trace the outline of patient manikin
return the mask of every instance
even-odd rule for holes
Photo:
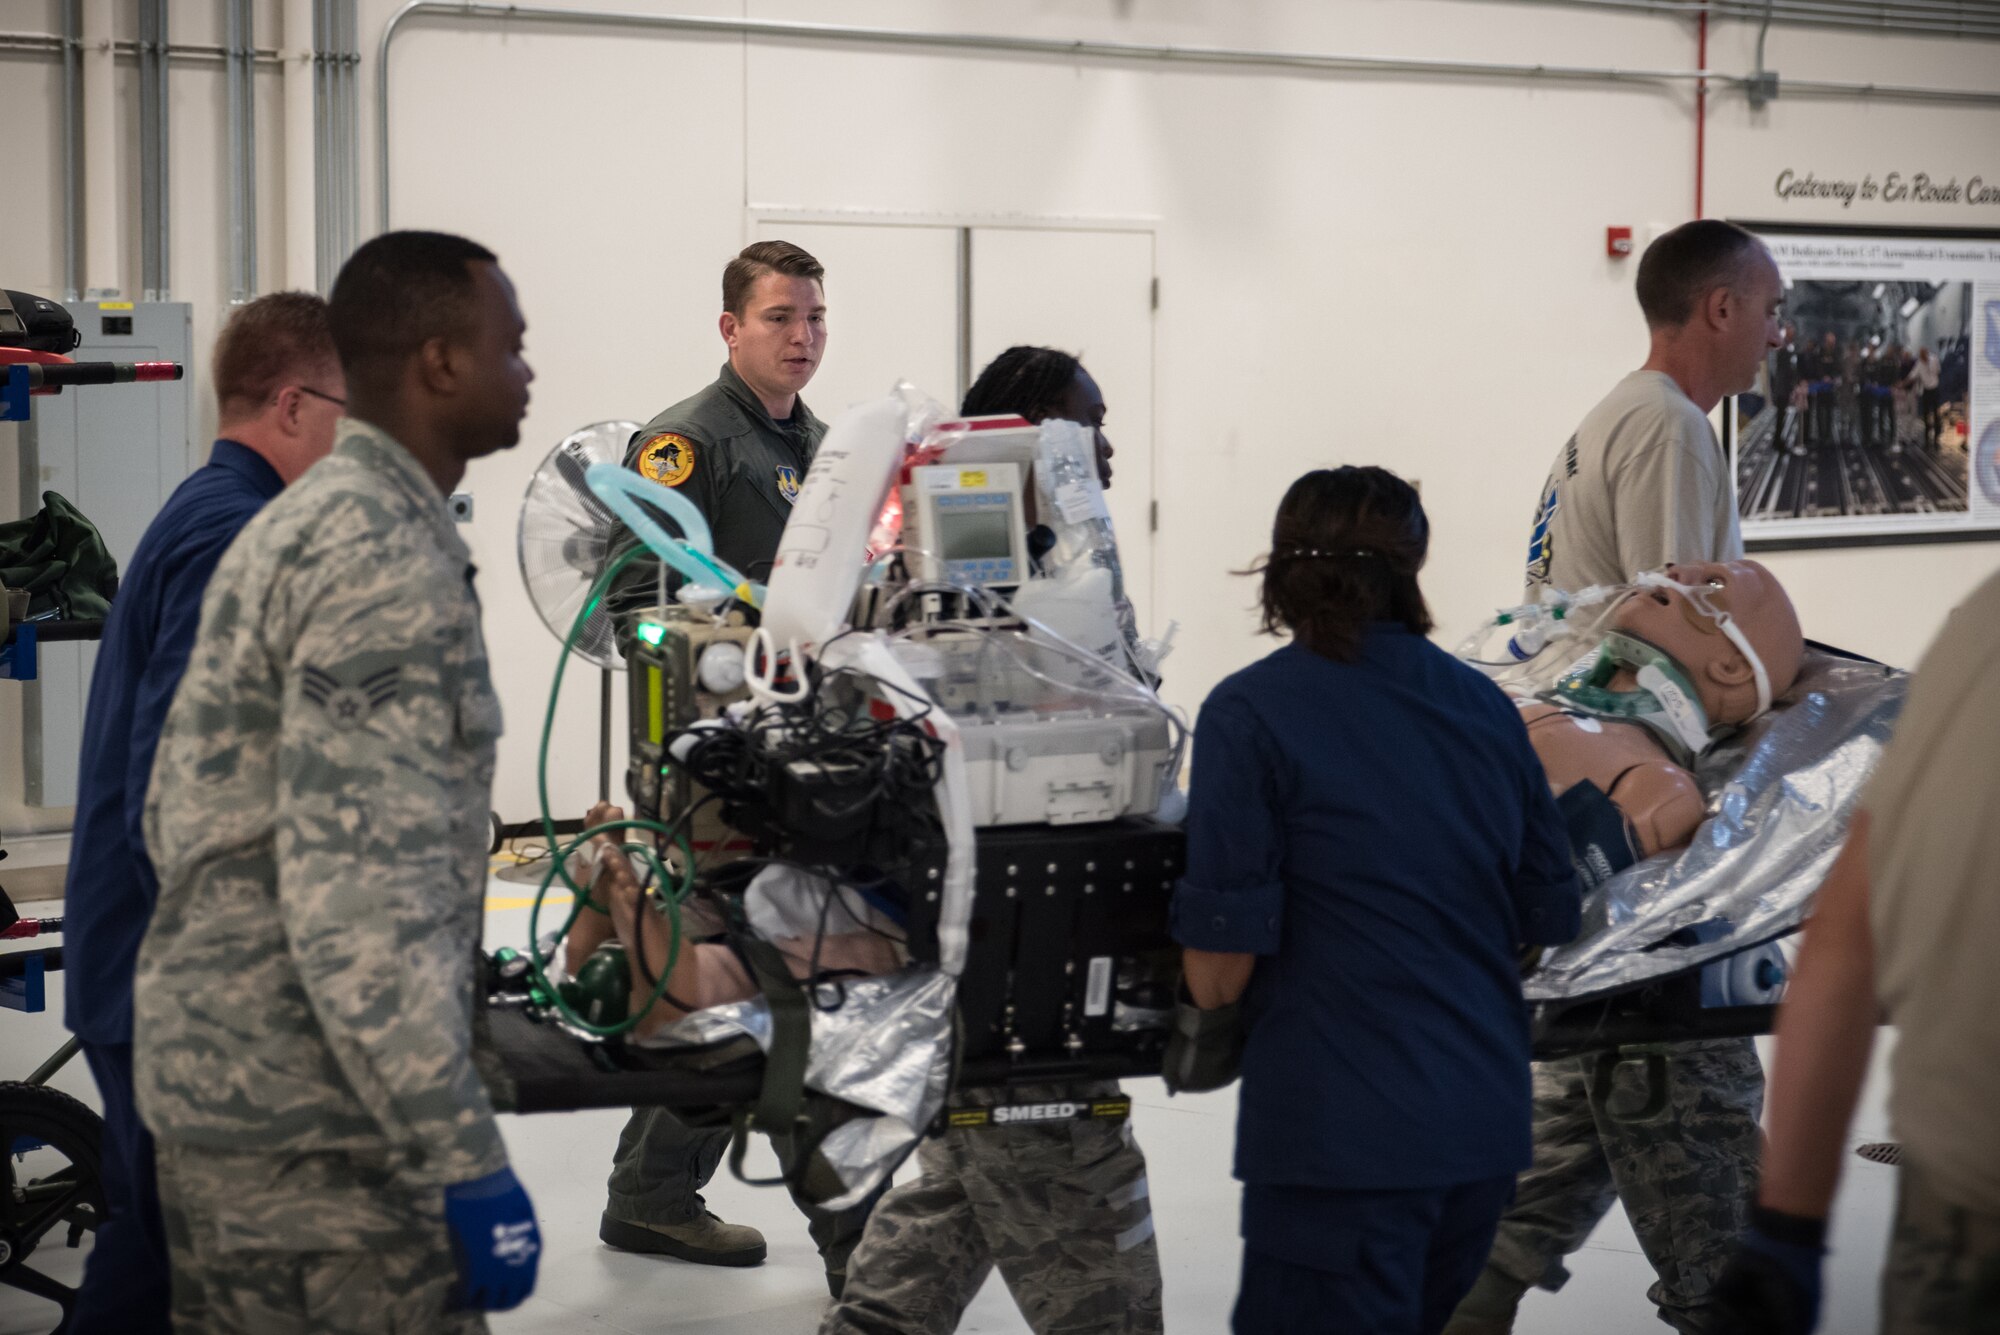
[[[1704,798],[1690,768],[1710,743],[1764,713],[1796,681],[1805,646],[1793,604],[1772,574],[1756,561],[1678,565],[1638,578],[1638,588],[1615,609],[1600,645],[1539,697],[1519,702],[1532,742],[1571,826],[1572,840],[1592,884],[1633,859],[1686,846],[1705,815]],[[1622,818],[1629,855],[1620,858],[1600,829],[1606,817],[1604,797]],[[1576,837],[1595,820],[1600,837]]]
[[[682,907],[682,940],[660,1001],[645,1009],[654,987],[639,967],[641,957],[657,967],[669,957],[673,929],[664,917],[648,906],[629,858],[607,834],[592,839],[577,883],[589,886],[591,905],[578,914],[565,943],[565,965],[571,978],[579,978],[598,947],[614,939],[621,945],[630,983],[628,1013],[643,1014],[632,1033],[639,1040],[690,1012],[753,998],[760,991],[749,968],[730,945],[722,941],[692,939],[716,934],[721,924],[691,901]],[[816,966],[820,978],[880,974],[898,969],[902,962],[893,939],[879,929],[839,930],[842,915],[853,923],[871,916],[865,904],[857,909],[851,906],[828,922],[826,913],[819,914],[824,932],[805,925],[800,936],[766,935],[795,977],[807,978]],[[590,811],[586,825],[593,827],[626,819],[618,807],[602,802]]]

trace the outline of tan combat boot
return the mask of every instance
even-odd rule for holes
[[[726,1223],[707,1211],[699,1217],[686,1223],[674,1225],[640,1223],[616,1219],[608,1213],[601,1218],[600,1239],[615,1249],[637,1253],[667,1255],[698,1264],[725,1266],[752,1266],[764,1262],[768,1251],[763,1235],[753,1227]]]

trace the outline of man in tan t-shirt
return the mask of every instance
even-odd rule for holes
[[[1782,342],[1782,280],[1768,251],[1754,236],[1727,223],[1702,219],[1657,238],[1640,261],[1636,292],[1650,332],[1649,357],[1591,411],[1557,456],[1538,505],[1527,573],[1527,593],[1629,582],[1636,574],[1671,564],[1740,560],[1743,551],[1728,472],[1707,416],[1723,396],[1751,389],[1768,351]],[[1615,1199],[1620,1199],[1658,1280],[1647,1293],[1666,1323],[1686,1335],[1713,1331],[1711,1291],[1738,1233],[1754,1170],[1764,1081],[1753,1043],[1748,1038],[1677,1044],[1668,1050],[1668,1107],[1660,1118],[1626,1121],[1606,1104],[1629,1105],[1626,1088],[1595,1092],[1584,1058],[1569,1058],[1535,1066],[1535,1157],[1501,1223],[1486,1268],[1446,1328],[1446,1335],[1503,1335],[1528,1287],[1558,1288],[1567,1277],[1562,1260],[1584,1242]]]
[[[1733,1331],[1804,1335],[1816,1320],[1826,1220],[1836,1188],[1849,1125],[1868,1069],[1876,1025],[1883,1014],[1900,1032],[1891,1064],[1890,1116],[1903,1150],[1897,1215],[1882,1280],[1880,1331],[1885,1335],[1958,1335],[2000,1328],[2000,771],[2000,575],[1995,575],[1954,612],[1919,667],[1901,722],[1866,792],[1841,855],[1819,892],[1779,1023],[1768,1149],[1750,1228],[1721,1286]]]

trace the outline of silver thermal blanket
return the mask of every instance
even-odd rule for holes
[[[1841,846],[1848,824],[1901,711],[1910,676],[1904,672],[1809,648],[1798,681],[1770,713],[1701,756],[1694,773],[1707,799],[1707,815],[1686,851],[1656,855],[1618,873],[1585,897],[1580,938],[1550,954],[1524,987],[1530,1002],[1584,999],[1686,971],[1796,929]]]

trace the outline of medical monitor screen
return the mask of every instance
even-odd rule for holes
[[[1011,508],[1003,508],[941,512],[937,518],[942,558],[949,561],[974,560],[1003,560],[1012,556],[1011,530]]]

